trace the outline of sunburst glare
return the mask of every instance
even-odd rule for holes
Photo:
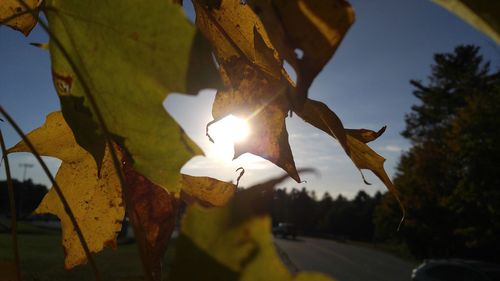
[[[215,153],[218,158],[225,159],[231,159],[233,155],[232,147],[234,143],[241,142],[245,140],[250,133],[250,128],[247,121],[241,118],[231,115],[228,116],[213,124],[209,128],[209,133],[215,143],[214,147]]]

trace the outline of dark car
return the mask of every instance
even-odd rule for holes
[[[290,236],[293,238],[291,239],[295,239],[297,235],[297,229],[295,225],[291,223],[279,223],[278,226],[274,227],[273,226],[272,232],[274,236],[280,236],[283,238]]]
[[[420,265],[412,271],[412,280],[415,281],[496,281],[500,280],[500,265],[478,261],[455,259],[442,259],[440,260],[426,260]]]

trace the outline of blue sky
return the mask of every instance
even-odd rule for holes
[[[410,78],[425,80],[429,74],[433,54],[437,52],[450,52],[459,44],[478,44],[485,58],[492,61],[492,67],[500,67],[500,48],[494,42],[447,11],[427,0],[376,0],[370,1],[352,0],[357,19],[333,58],[315,80],[310,90],[310,97],[324,102],[338,114],[346,127],[376,129],[388,125],[387,132],[370,146],[387,159],[385,167],[390,175],[394,175],[394,169],[401,154],[410,144],[398,134],[404,129],[404,116],[417,101],[411,94]],[[29,42],[47,42],[47,36],[37,27],[28,38],[8,28],[0,27],[0,103],[17,121],[25,132],[40,126],[48,113],[59,110],[59,103],[51,81],[49,53],[31,46]],[[315,191],[320,195],[326,191],[334,195],[341,193],[350,197],[362,188],[370,193],[386,189],[368,170],[364,173],[373,185],[365,186],[359,173],[335,140],[294,116],[286,121],[297,168],[316,168],[319,175],[309,174],[301,175],[307,183],[298,184],[291,180],[283,183],[282,187],[306,187]],[[173,94],[164,103],[167,109],[195,141],[205,150],[207,157],[197,157],[188,162],[181,171],[189,174],[210,176],[225,180],[236,179],[235,169],[243,165],[247,172],[240,183],[245,186],[282,173],[281,169],[258,157],[246,154],[231,162],[231,146],[228,142],[218,141],[214,144],[210,143],[204,135],[205,125],[211,118],[211,106],[215,93],[211,91],[202,91],[196,98]],[[10,156],[13,177],[22,179],[23,173],[19,163],[37,163],[31,155],[22,153]],[[27,174],[34,181],[51,186],[39,166],[35,165]],[[6,123],[0,124],[8,146],[14,145],[19,139]],[[54,159],[45,158],[54,174],[60,162]],[[189,1],[185,1],[188,16],[193,17]],[[0,178],[5,179],[5,173],[2,166]]]

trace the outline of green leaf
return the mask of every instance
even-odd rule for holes
[[[320,273],[302,273],[294,278],[283,265],[275,250],[271,234],[271,221],[268,215],[275,185],[288,177],[284,176],[252,187],[237,193],[226,207],[219,208],[215,207],[207,209],[195,204],[191,205],[187,210],[182,222],[182,229],[177,242],[175,258],[169,280],[273,280],[277,281],[286,280],[332,280]],[[193,271],[193,266],[197,267]]]
[[[85,1],[69,0],[65,1],[47,0],[45,10],[53,36],[50,43],[54,84],[61,99],[63,113],[74,134],[78,143],[93,155],[97,163],[101,161],[103,153],[103,134],[99,129],[95,110],[90,105],[87,94],[92,95],[110,132],[121,145],[125,147],[133,159],[135,169],[155,183],[172,192],[178,192],[179,169],[194,155],[202,154],[201,150],[190,140],[176,122],[165,110],[162,103],[170,92],[194,93],[204,87],[214,87],[218,85],[218,76],[208,46],[192,24],[186,18],[181,7],[166,0]]]
[[[445,8],[460,17],[474,27],[484,33],[492,39],[498,44],[500,44],[500,2],[492,0],[432,0],[437,4]]]

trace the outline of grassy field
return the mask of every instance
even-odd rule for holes
[[[63,266],[63,259],[64,255],[60,240],[60,232],[53,230],[49,230],[25,224],[19,224],[19,243],[23,280],[32,281],[49,281],[69,280],[73,281],[88,280],[94,280],[91,268],[87,265],[79,266],[67,272]],[[116,250],[108,249],[94,256],[103,280],[140,280],[141,270],[141,266],[136,245],[132,244],[119,245]],[[0,233],[0,263],[13,260],[11,237],[9,233]],[[168,268],[168,263],[172,260],[173,252],[172,244],[165,256],[164,260]],[[2,275],[0,271],[0,280],[3,280]],[[170,243],[174,244],[173,239]]]

